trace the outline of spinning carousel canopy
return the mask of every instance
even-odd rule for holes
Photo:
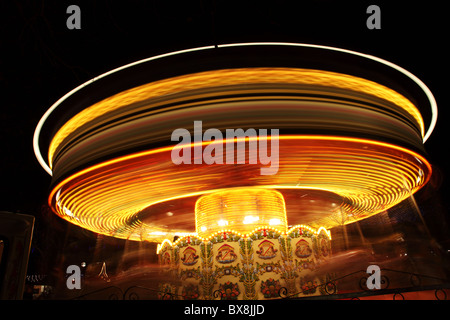
[[[431,174],[423,143],[432,132],[437,116],[436,104],[430,91],[419,79],[405,70],[379,58],[341,49],[313,45],[263,44],[243,44],[192,49],[150,58],[119,68],[92,80],[73,90],[53,105],[41,120],[36,130],[34,145],[38,160],[52,176],[52,188],[48,201],[55,212],[64,219],[95,232],[123,238],[160,242],[178,236],[217,228],[236,215],[246,218],[241,205],[230,211],[207,206],[208,201],[221,194],[226,201],[229,190],[256,188],[241,195],[241,202],[250,206],[253,191],[263,203],[266,193],[279,194],[284,203],[283,210],[276,209],[277,202],[253,210],[260,218],[234,224],[235,230],[245,232],[247,227],[276,222],[284,226],[300,224],[329,228],[363,219],[392,207],[408,197],[426,184]],[[261,170],[268,164],[252,160],[251,148],[245,148],[245,163],[237,163],[196,161],[194,151],[191,163],[174,163],[172,156],[176,143],[171,138],[173,131],[181,127],[194,136],[195,121],[202,121],[203,135],[212,128],[224,133],[221,139],[195,139],[182,147],[203,152],[214,144],[214,157],[225,159],[226,145],[238,143],[239,139],[226,139],[225,130],[279,130],[278,137],[243,136],[246,147],[252,143],[272,145],[277,141],[275,175],[261,175]],[[196,202],[200,213],[218,209],[224,217],[209,221],[214,214],[194,215]],[[47,160],[43,160],[42,150],[46,150]]]

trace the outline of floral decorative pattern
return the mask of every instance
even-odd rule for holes
[[[308,279],[302,278],[300,280],[300,287],[303,294],[307,295],[316,293],[318,285],[317,281],[312,279]]]
[[[238,284],[228,281],[223,284],[220,285],[218,290],[222,299],[231,300],[237,300],[238,297],[240,293]]]
[[[181,294],[184,300],[197,300],[199,297],[199,291],[198,286],[193,284],[190,284],[186,286],[183,286],[182,293],[183,294]]]
[[[158,298],[160,300],[170,300],[174,299],[174,297],[176,290],[175,286],[172,285],[168,283],[164,283],[159,285]]]
[[[328,241],[326,239],[322,238],[321,240],[320,238],[320,243],[321,253],[323,257],[327,257],[329,254]]]
[[[268,280],[264,281],[261,282],[261,292],[264,296],[264,298],[274,298],[279,297],[279,293],[281,288],[280,282],[281,281],[270,278]]]
[[[324,234],[318,234],[307,228],[295,228],[288,234],[281,234],[268,228],[258,230],[248,237],[241,237],[231,231],[224,231],[207,240],[200,240],[194,236],[187,236],[172,246],[165,244],[159,254],[159,260],[162,266],[171,266],[162,270],[175,281],[180,281],[181,285],[161,288],[160,299],[171,299],[178,297],[185,299],[203,299],[207,300],[220,298],[233,300],[238,299],[250,300],[283,298],[279,291],[284,289],[284,297],[297,297],[306,295],[333,294],[337,292],[336,282],[332,281],[336,275],[324,275],[320,277],[310,272],[316,270],[331,254],[331,248],[329,238]]]

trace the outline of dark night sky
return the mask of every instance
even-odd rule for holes
[[[431,162],[439,167],[445,176],[440,190],[445,195],[448,190],[448,124],[448,101],[447,91],[449,64],[447,60],[448,14],[436,1],[428,1],[421,5],[408,1],[395,1],[395,5],[385,1],[246,1],[185,1],[70,1],[9,0],[0,2],[0,85],[2,96],[0,107],[0,134],[1,168],[0,210],[33,214],[39,220],[49,218],[41,212],[49,190],[50,178],[35,159],[32,146],[33,131],[41,116],[60,97],[78,85],[102,73],[125,64],[157,54],[196,46],[249,41],[282,41],[332,45],[378,56],[402,66],[423,80],[435,94],[440,111],[437,128],[426,146]],[[366,25],[366,8],[371,4],[379,4],[382,13],[381,30],[367,30]],[[81,9],[81,30],[67,30],[66,25],[66,7],[77,3]]]

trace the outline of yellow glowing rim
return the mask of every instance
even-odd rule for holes
[[[136,213],[151,205],[174,199],[215,192],[221,189],[210,188],[197,192],[193,192],[190,184],[198,182],[191,176],[194,171],[202,175],[201,167],[189,166],[186,176],[176,176],[171,180],[166,171],[152,172],[142,176],[143,172],[130,170],[121,182],[112,172],[108,177],[109,171],[127,161],[133,164],[144,156],[156,156],[162,153],[170,153],[173,147],[166,147],[133,154],[103,162],[76,173],[57,184],[51,192],[48,199],[49,203],[60,216],[91,231],[134,240],[145,240],[159,242],[176,234],[183,236],[180,231],[175,232],[158,226],[143,225],[140,221],[132,220]],[[386,143],[363,139],[331,136],[291,136],[280,136],[280,147],[283,141],[297,141],[303,144],[308,140],[329,142],[330,141],[369,146],[367,150],[349,148],[350,158],[346,159],[345,167],[333,167],[333,163],[340,160],[333,155],[324,162],[322,167],[313,168],[308,185],[300,186],[289,183],[256,185],[255,187],[280,189],[287,188],[315,188],[334,192],[361,206],[359,213],[349,220],[332,224],[329,220],[318,221],[316,227],[330,228],[336,225],[351,223],[383,211],[397,204],[415,192],[427,182],[431,174],[431,166],[424,157],[408,149]],[[379,161],[372,163],[365,158],[365,153],[370,153],[371,146],[375,147],[386,148],[380,155]],[[276,178],[286,179],[299,174],[299,168],[289,165],[284,173],[282,167]],[[149,189],[156,190],[165,195],[153,199],[149,199]],[[371,183],[376,190],[364,193],[360,190],[362,185]],[[224,169],[223,164],[214,166],[204,166],[205,175],[215,168]],[[349,212],[354,208],[349,204],[344,204],[340,209]],[[396,151],[402,153],[398,160],[391,158]],[[408,163],[403,157],[410,157],[416,164]],[[151,183],[154,179],[159,179],[153,187]],[[426,172],[421,173],[420,165]],[[203,146],[210,142],[202,142]],[[333,179],[328,178],[331,173]]]
[[[126,65],[116,68],[87,81],[69,92],[55,102],[45,113],[39,121],[34,132],[33,139],[33,147],[36,158],[42,167],[48,174],[52,175],[52,171],[50,167],[46,162],[43,157],[39,146],[39,142],[41,131],[45,123],[52,113],[67,99],[72,95],[98,80],[125,69],[151,61],[186,53],[207,50],[213,50],[218,48],[253,46],[276,46],[312,48],[343,53],[368,59],[389,67],[403,74],[417,84],[426,96],[431,108],[431,120],[423,139],[424,144],[431,135],[436,125],[438,116],[438,110],[437,103],[431,90],[416,76],[407,70],[387,60],[371,55],[351,50],[336,47],[313,44],[281,42],[249,42],[247,43],[242,43],[220,44],[216,46],[206,46],[187,49],[161,54],[130,63]]]
[[[372,81],[357,77],[339,73],[319,70],[284,68],[241,68],[239,69],[230,69],[209,71],[185,75],[153,82],[122,92],[101,101],[80,112],[63,125],[54,136],[49,147],[48,158],[50,168],[52,168],[56,151],[62,142],[80,127],[104,114],[121,108],[121,107],[149,99],[182,91],[192,90],[209,87],[257,83],[310,85],[332,87],[366,94],[389,101],[401,108],[413,117],[420,129],[421,134],[423,138],[425,127],[421,114],[414,104],[396,91]]]

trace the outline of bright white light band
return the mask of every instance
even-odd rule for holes
[[[424,144],[431,135],[437,123],[438,112],[437,103],[431,91],[420,79],[410,72],[403,68],[393,63],[375,56],[354,51],[330,46],[296,43],[272,42],[255,42],[253,43],[240,43],[217,45],[218,48],[246,46],[268,45],[279,46],[291,46],[315,48],[340,52],[346,53],[361,57],[381,63],[398,71],[406,76],[416,83],[423,91],[428,98],[431,108],[431,120],[428,128],[423,138]],[[142,63],[179,54],[217,48],[214,46],[206,46],[202,47],[187,49],[158,55],[137,61],[120,67],[107,72],[88,81],[73,89],[58,100],[47,110],[38,123],[35,130],[33,138],[33,146],[36,158],[45,171],[52,175],[52,170],[44,159],[39,146],[39,137],[44,124],[54,110],[63,102],[72,95],[78,91],[98,80],[114,73]]]

